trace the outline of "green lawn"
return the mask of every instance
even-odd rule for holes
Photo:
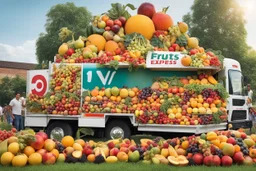
[[[72,170],[79,171],[86,171],[84,170],[93,171],[117,171],[115,170],[122,171],[154,171],[156,170],[161,171],[168,171],[172,170],[179,171],[225,171],[229,170],[236,171],[251,171],[256,169],[256,165],[252,166],[239,166],[235,165],[231,167],[216,167],[196,166],[178,167],[167,165],[153,165],[155,164],[148,165],[140,163],[121,163],[109,164],[105,163],[101,164],[97,164],[87,163],[83,164],[79,163],[73,164],[68,164],[63,164],[47,165],[33,166],[28,166],[20,168],[21,167],[1,167],[0,165],[0,170],[9,171],[47,171],[45,170],[54,171],[74,171]]]

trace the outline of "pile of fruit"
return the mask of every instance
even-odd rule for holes
[[[247,135],[242,131],[229,131],[220,131],[210,132],[196,136],[183,137],[179,138],[165,139],[158,137],[154,139],[141,139],[139,143],[136,144],[134,140],[126,139],[116,139],[103,142],[85,141],[81,139],[74,140],[71,136],[66,136],[60,141],[49,139],[44,132],[39,132],[35,135],[23,131],[19,133],[18,137],[14,136],[7,139],[0,144],[0,164],[4,166],[10,165],[19,167],[27,165],[38,165],[43,164],[47,165],[64,162],[67,163],[74,163],[78,162],[82,163],[86,162],[99,164],[104,162],[108,163],[125,162],[140,162],[146,164],[162,164],[178,166],[195,165],[218,166],[230,166],[233,164],[253,165],[256,161],[256,134]],[[20,144],[26,144],[24,146]]]
[[[80,107],[81,89],[81,65],[58,65],[60,66],[53,65],[53,72],[51,76],[52,78],[50,82],[50,91],[44,96],[39,96],[31,93],[28,97],[27,107],[30,112],[35,112],[55,114],[68,115],[76,115],[81,113]]]
[[[138,67],[140,65],[144,65],[146,56],[149,51],[160,51],[181,52],[185,55],[182,60],[182,64],[187,67],[220,67],[223,59],[221,55],[217,55],[210,51],[205,52],[204,48],[199,46],[199,40],[195,37],[189,37],[188,33],[188,24],[179,21],[177,25],[174,25],[173,20],[166,12],[168,8],[164,8],[163,11],[156,12],[154,5],[150,3],[144,3],[139,6],[137,13],[137,15],[131,16],[125,8],[129,6],[132,10],[136,9],[130,4],[125,6],[118,3],[112,5],[112,8],[107,12],[100,16],[94,16],[92,22],[87,28],[87,37],[80,36],[77,40],[66,40],[73,32],[67,28],[62,28],[59,34],[61,40],[66,41],[68,41],[60,46],[55,60],[56,62],[75,63],[90,63],[109,64],[115,67],[120,63],[118,62],[127,63],[134,67]]]
[[[84,113],[134,113],[138,122],[145,124],[149,123],[150,124],[156,123],[157,124],[169,124],[192,125],[217,123],[224,122],[227,118],[226,103],[227,93],[223,86],[217,83],[217,81],[211,76],[207,76],[203,74],[197,76],[185,78],[167,77],[169,78],[159,78],[153,83],[151,87],[146,87],[142,89],[138,89],[137,87],[129,88],[125,87],[121,88],[114,87],[110,88],[95,88],[89,92],[86,92],[87,95],[83,97],[83,104],[82,108]]]

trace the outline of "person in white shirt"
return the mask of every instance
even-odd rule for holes
[[[251,86],[249,83],[247,86],[248,96],[247,101],[247,105],[248,107],[250,120],[251,120],[253,124],[253,126],[256,119],[252,112],[251,113],[252,103],[253,91],[251,90]]]
[[[16,97],[15,98],[11,100],[9,105],[12,107],[12,111],[14,118],[14,124],[15,128],[19,131],[21,130],[22,122],[21,124],[22,120],[21,115],[23,103],[24,102],[20,101],[20,93],[16,93]]]

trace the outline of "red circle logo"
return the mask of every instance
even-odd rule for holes
[[[31,90],[32,94],[35,94],[39,96],[43,96],[46,92],[47,86],[47,82],[44,76],[42,75],[36,75],[32,78],[31,83],[35,85],[35,86],[36,87]]]

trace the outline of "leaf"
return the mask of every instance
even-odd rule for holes
[[[138,9],[132,4],[129,3],[124,6],[127,7],[128,7],[132,10]]]
[[[155,36],[151,39],[150,43],[152,46],[162,48],[164,47],[164,43],[157,37]]]
[[[81,128],[79,129],[80,133],[84,134],[86,137],[86,135],[90,135],[93,136],[94,134],[94,133],[93,129],[89,128]]]

